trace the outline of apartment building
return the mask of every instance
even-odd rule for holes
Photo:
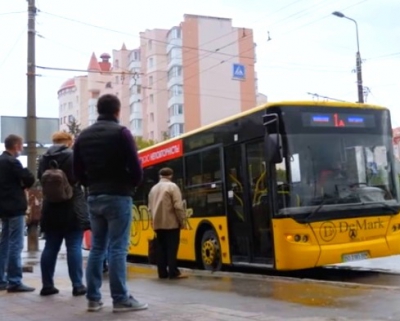
[[[147,30],[140,34],[140,48],[131,51],[129,58],[129,68],[131,73],[137,73],[130,81],[129,87],[130,97],[130,128],[134,135],[141,136],[146,139],[162,140],[167,137],[173,137],[229,116],[252,108],[257,105],[257,101],[265,101],[266,97],[260,97],[257,92],[257,80],[255,70],[255,46],[252,29],[233,27],[231,19],[185,14],[182,22],[168,30],[159,29]]]
[[[82,129],[94,123],[98,116],[96,108],[97,100],[101,95],[109,93],[117,95],[121,101],[121,123],[126,126],[130,126],[129,119],[130,115],[129,104],[130,95],[129,90],[129,59],[131,51],[123,44],[121,50],[112,50],[112,56],[107,53],[100,54],[100,61],[94,52],[92,55],[87,68],[87,75],[72,78],[63,83],[58,92],[60,123],[60,130],[68,130],[68,124],[74,120],[79,124]]]
[[[87,87],[88,82],[87,80],[87,76],[80,76],[69,79],[62,84],[58,92],[59,108],[59,115],[60,123],[59,121],[60,130],[68,131],[68,125],[75,120],[80,123],[81,119],[81,115],[85,113],[89,95]]]

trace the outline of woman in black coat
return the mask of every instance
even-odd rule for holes
[[[41,230],[46,235],[45,247],[41,257],[42,289],[40,294],[44,296],[60,293],[54,284],[54,275],[57,258],[64,239],[66,244],[68,269],[74,296],[86,295],[86,288],[83,283],[83,267],[82,250],[83,232],[90,228],[89,224],[88,209],[83,189],[78,185],[73,176],[72,152],[73,136],[65,132],[57,132],[52,136],[54,145],[44,154],[39,163],[38,177],[40,181],[44,173],[55,161],[59,168],[65,173],[69,183],[73,189],[73,195],[71,199],[66,201],[54,203],[49,202],[44,198],[42,207]]]

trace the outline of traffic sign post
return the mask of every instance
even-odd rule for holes
[[[234,63],[232,67],[232,79],[237,80],[245,80],[246,73],[245,66],[242,64]]]

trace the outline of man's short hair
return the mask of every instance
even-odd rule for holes
[[[170,168],[166,167],[161,169],[160,168],[159,175],[163,177],[168,177],[173,175],[173,170]]]
[[[98,99],[97,106],[97,111],[99,115],[106,115],[111,116],[116,114],[120,111],[121,105],[121,103],[118,97],[114,95],[110,94],[105,94]]]
[[[69,143],[73,141],[73,137],[70,133],[62,131],[58,131],[53,134],[52,137],[53,144],[65,144]]]
[[[12,134],[8,136],[7,136],[4,142],[5,148],[7,150],[11,150],[18,144],[22,144],[23,140],[22,137],[21,137],[17,135]]]

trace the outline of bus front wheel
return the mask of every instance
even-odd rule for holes
[[[201,240],[200,251],[201,261],[204,269],[211,271],[217,271],[221,270],[222,265],[220,243],[217,235],[214,230],[206,230],[203,235]]]

